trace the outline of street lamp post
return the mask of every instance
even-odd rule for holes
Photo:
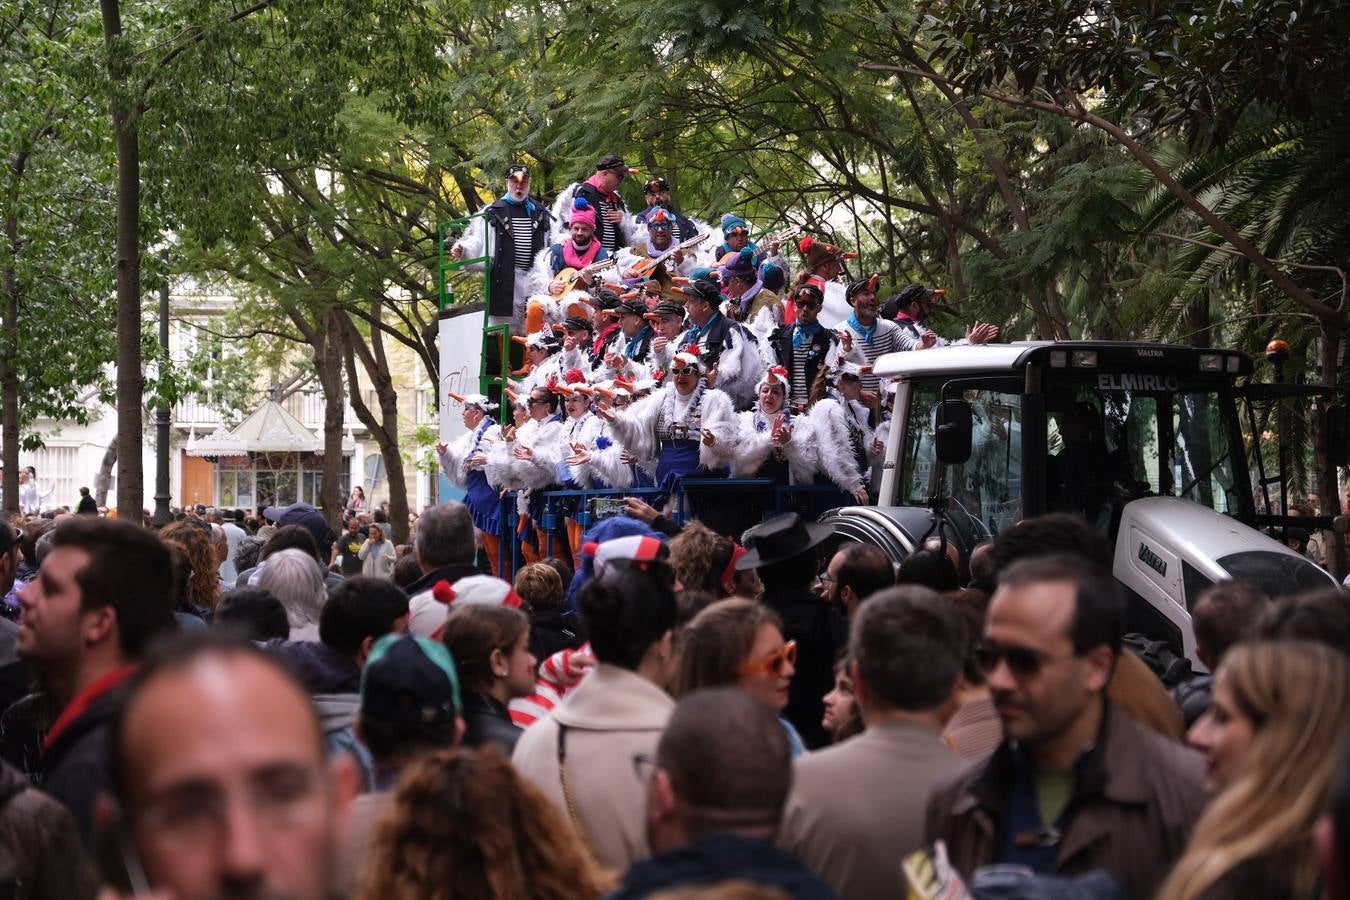
[[[173,521],[170,509],[170,409],[167,400],[161,400],[155,411],[156,433],[156,464],[155,507],[152,519],[152,526],[159,529]],[[161,259],[164,264],[164,279],[161,285],[159,300],[159,341],[163,356],[167,359],[169,340],[169,310],[168,249],[161,251]]]

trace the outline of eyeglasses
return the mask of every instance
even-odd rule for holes
[[[544,398],[537,398],[531,397],[528,401],[529,405],[548,405],[549,403],[548,399]]]
[[[673,229],[673,225],[668,222],[663,223],[657,222],[648,222],[647,226],[649,230],[660,231],[670,231]]]
[[[973,650],[973,661],[986,674],[992,673],[1001,662],[1006,662],[1009,669],[1015,677],[1031,677],[1037,675],[1046,665],[1072,657],[1055,658],[1041,651],[1032,648],[1017,646],[1006,646],[990,641],[981,641]]]
[[[742,675],[769,674],[781,675],[786,666],[795,666],[797,658],[797,643],[794,639],[785,643],[779,650],[763,660],[742,662],[737,668],[738,673]]]
[[[685,366],[683,367],[676,367],[671,369],[671,374],[677,376],[693,374],[697,374],[698,370],[696,366]]]
[[[231,816],[230,808],[235,801],[228,792],[213,785],[193,785],[171,790],[163,796],[149,800],[135,815],[136,824],[150,831],[156,839],[179,847],[208,845],[220,841]],[[277,831],[322,818],[325,809],[322,777],[317,771],[296,766],[282,765],[262,772],[249,779],[240,798],[263,828]]]

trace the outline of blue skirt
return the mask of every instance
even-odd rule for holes
[[[469,508],[474,525],[482,531],[497,535],[500,530],[499,514],[500,500],[498,492],[489,485],[482,470],[471,470],[467,473],[465,505]]]
[[[672,440],[661,443],[655,480],[662,492],[653,505],[660,507],[673,494],[679,490],[682,478],[697,473],[701,467],[699,456],[699,440]]]

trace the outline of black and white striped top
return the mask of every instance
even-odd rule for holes
[[[612,254],[616,253],[621,244],[619,225],[608,221],[608,214],[613,211],[616,207],[601,199],[598,205],[597,218],[597,230],[596,237],[605,248]]]
[[[507,226],[512,236],[513,247],[514,251],[512,261],[514,268],[521,270],[528,270],[532,268],[535,251],[533,244],[534,225],[524,205],[507,204],[510,214],[507,220]]]

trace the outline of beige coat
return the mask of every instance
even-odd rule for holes
[[[629,670],[599,663],[552,713],[524,731],[511,758],[516,769],[544,792],[571,819],[562,787],[559,762],[559,725],[565,726],[565,756],[571,793],[586,840],[600,862],[621,872],[650,855],[645,828],[645,789],[632,762],[635,754],[652,754],[675,704],[672,698],[658,686]]]
[[[900,869],[902,858],[923,845],[925,808],[931,788],[944,776],[958,768],[961,761],[935,730],[915,722],[890,722],[868,727],[863,733],[847,741],[799,759],[778,843],[825,879],[843,900],[904,897],[907,885]]]

